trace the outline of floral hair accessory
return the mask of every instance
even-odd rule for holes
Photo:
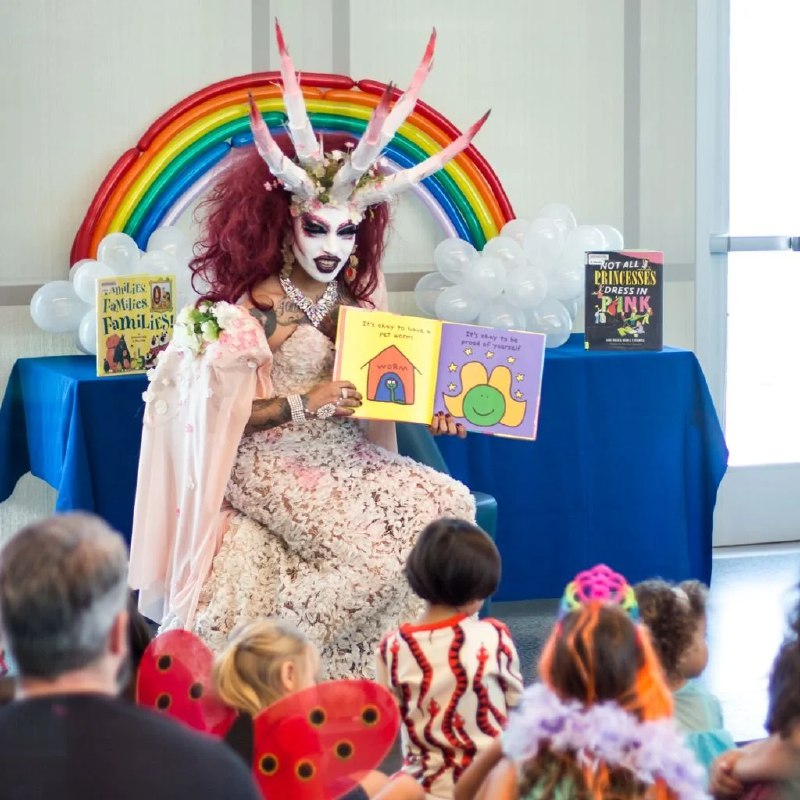
[[[581,572],[566,586],[560,605],[560,617],[577,609],[585,604],[592,601],[613,605],[618,605],[631,616],[634,621],[638,621],[639,617],[638,605],[633,589],[624,577],[601,563],[592,568]]]
[[[639,780],[650,786],[660,779],[682,800],[709,800],[705,788],[705,773],[685,743],[684,736],[671,717],[652,721],[640,721],[613,702],[601,703],[586,707],[575,701],[563,701],[545,684],[536,684],[525,689],[520,707],[511,717],[507,728],[502,735],[503,752],[516,762],[535,757],[545,745],[550,751],[571,753],[579,765],[594,772],[603,764],[628,770]]]
[[[280,56],[281,86],[287,117],[287,129],[296,153],[296,160],[289,158],[274,140],[252,96],[249,97],[250,121],[256,149],[269,168],[272,175],[292,196],[292,213],[296,216],[325,204],[347,208],[354,223],[360,221],[365,210],[416,184],[440,169],[468,146],[488,116],[488,112],[447,146],[415,166],[388,176],[381,175],[376,167],[382,151],[412,112],[422,86],[432,66],[437,31],[432,32],[422,59],[407,90],[391,105],[395,87],[389,84],[377,104],[358,143],[347,152],[337,151],[325,153],[321,142],[317,139],[309,118],[298,79],[280,27],[276,21],[276,37]]]

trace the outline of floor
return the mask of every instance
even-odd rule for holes
[[[714,552],[708,628],[710,662],[702,678],[721,701],[727,728],[738,742],[763,737],[767,681],[772,661],[783,638],[787,615],[797,601],[795,590],[800,580],[800,543],[751,547],[720,548]],[[537,600],[493,604],[491,614],[508,623],[517,644],[526,681],[532,679],[540,650],[548,635],[558,607],[558,600]]]

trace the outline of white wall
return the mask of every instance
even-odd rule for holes
[[[664,249],[667,258],[666,343],[694,347],[694,60],[696,0],[449,0],[137,0],[123,3],[98,0],[4,0],[0,6],[0,151],[4,159],[0,188],[0,391],[15,357],[71,351],[69,337],[50,337],[35,330],[24,307],[9,307],[3,299],[3,284],[33,284],[66,276],[71,241],[95,189],[117,156],[132,145],[158,115],[189,93],[216,80],[278,65],[271,18],[279,17],[296,64],[301,70],[345,73],[407,85],[433,25],[439,34],[435,65],[421,97],[462,129],[491,107],[492,115],[475,142],[498,174],[519,216],[533,216],[545,202],[566,202],[583,222],[605,222],[624,229],[628,246]],[[429,270],[440,233],[419,202],[407,195],[398,203],[386,266],[388,272]],[[0,505],[0,537],[53,506],[53,492],[29,477],[8,502]],[[412,311],[408,295],[395,295],[395,308]]]
[[[251,71],[251,0],[137,0],[130,2],[104,2],[100,0],[3,0],[0,9],[0,144],[3,178],[0,182],[0,393],[4,390],[8,373],[16,357],[76,352],[68,336],[45,335],[33,325],[26,308],[5,305],[3,285],[34,284],[67,277],[72,240],[93,195],[110,166],[121,153],[134,145],[149,124],[176,101],[214,81]],[[0,505],[0,540],[34,517],[51,512],[56,494],[41,481],[26,475],[10,500]]]

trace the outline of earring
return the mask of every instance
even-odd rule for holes
[[[357,273],[357,267],[360,261],[354,253],[349,258],[347,266],[344,271],[344,277],[346,282],[350,284],[354,281]]]

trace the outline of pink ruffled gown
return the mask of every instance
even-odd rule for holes
[[[156,577],[166,585],[162,627],[192,627],[216,651],[223,646],[230,631],[244,621],[275,615],[293,622],[319,646],[328,677],[373,676],[375,651],[381,636],[417,610],[419,602],[410,591],[402,573],[405,559],[422,527],[442,515],[474,519],[474,502],[466,486],[445,475],[368,441],[365,423],[343,417],[286,424],[240,437],[223,495],[233,510],[201,540],[192,532],[194,545],[173,543],[173,552],[206,550],[208,556],[187,569],[185,552]],[[265,397],[304,393],[324,379],[330,379],[334,357],[333,344],[311,325],[301,325],[260,368],[269,367],[270,386]],[[148,549],[140,547],[137,555],[135,523],[131,574],[142,573]],[[153,587],[153,569],[132,584]],[[197,585],[194,591],[187,591],[186,576]],[[140,514],[139,530],[147,525],[145,514]],[[143,610],[148,613],[146,591]],[[195,483],[194,493],[204,489]]]

